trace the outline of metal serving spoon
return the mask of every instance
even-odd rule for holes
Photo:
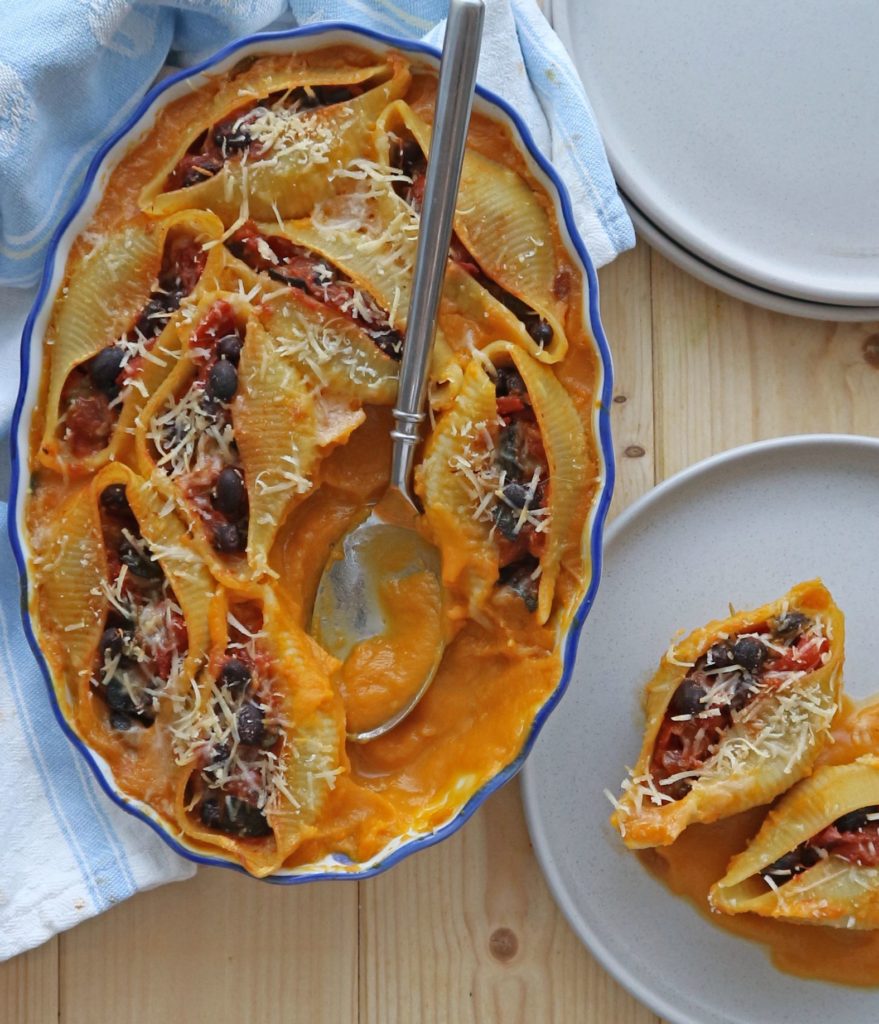
[[[399,377],[389,485],[386,493],[365,520],[337,543],[318,584],[312,619],[312,633],[321,645],[343,662],[358,643],[386,633],[391,624],[385,621],[380,598],[390,581],[406,579],[414,573],[430,573],[442,595],[440,553],[415,529],[420,510],[410,490],[414,451],[420,439],[430,358],[435,336],[437,314],[445,272],[472,103],[484,14],[484,0],[451,0],[439,73],[435,117],[428,161],[406,334]],[[436,648],[421,679],[415,679],[411,695],[380,724],[362,731],[349,732],[348,738],[359,743],[372,740],[392,729],[411,712],[431,684],[443,654],[442,627],[438,622],[421,634],[431,634]],[[441,617],[441,600],[435,614]]]

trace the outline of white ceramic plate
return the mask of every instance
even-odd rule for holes
[[[602,789],[615,792],[641,744],[640,694],[674,633],[725,615],[728,602],[744,609],[774,599],[796,582],[821,575],[846,615],[846,690],[864,697],[879,686],[876,658],[876,589],[879,576],[879,439],[820,435],[774,440],[733,450],[694,466],[649,493],[614,523],[607,534],[602,586],[580,641],[580,654],[561,713],[550,718],[524,770],[524,800],[534,847],[551,889],[575,931],[609,971],[638,998],[675,1024],[860,1024],[876,1018],[877,992],[793,978],[774,969],[765,948],[718,928],[653,878],[621,843],[608,821],[611,808]]]
[[[643,213],[684,248],[727,273],[770,291],[820,303],[879,306],[879,196],[875,169],[879,161],[879,135],[875,127],[879,93],[879,62],[874,58],[879,30],[879,7],[874,0],[745,0],[722,4],[693,0],[553,0],[553,22],[582,76],[620,186]]]
[[[879,320],[879,307],[865,306],[843,306],[817,303],[765,290],[726,273],[692,254],[663,232],[632,203],[626,195],[620,193],[638,235],[679,267],[710,286],[741,300],[782,314],[820,320],[855,322]]]

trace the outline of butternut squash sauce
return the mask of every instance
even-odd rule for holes
[[[879,931],[859,931],[808,924],[785,923],[753,914],[727,915],[710,911],[707,898],[710,886],[725,874],[730,858],[744,849],[750,839],[758,830],[770,807],[759,807],[710,825],[692,824],[672,845],[638,852],[638,857],[647,870],[674,893],[687,899],[714,925],[741,937],[764,945],[775,967],[784,972],[805,978],[866,987],[879,986]],[[846,697],[833,733],[835,742],[822,753],[819,764],[845,764],[866,753],[875,751],[879,738],[879,703],[874,698],[857,705]]]

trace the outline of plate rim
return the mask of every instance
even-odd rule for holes
[[[879,306],[854,306],[815,302],[772,291],[730,274],[687,249],[655,223],[620,188],[620,196],[633,223],[637,235],[683,270],[704,283],[736,299],[775,313],[818,321],[864,323],[879,320]]]
[[[588,921],[577,913],[561,879],[553,854],[540,823],[540,803],[533,759],[523,767],[521,783],[522,804],[530,840],[543,877],[556,905],[581,943],[611,976],[638,1001],[673,1024],[703,1024],[703,1022],[683,1011],[649,988],[623,960],[612,953],[596,935]],[[867,449],[879,455],[879,438],[870,435],[822,432],[811,434],[786,435],[743,444],[711,455],[680,470],[643,494],[617,516],[605,531],[605,548],[609,547],[632,523],[670,493],[689,484],[694,478],[727,464],[770,452],[814,446],[824,449],[833,447]]]

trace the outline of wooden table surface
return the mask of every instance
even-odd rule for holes
[[[551,899],[529,844],[516,780],[492,797],[456,836],[368,882],[321,883],[287,889],[258,883],[218,869],[202,869],[195,879],[146,893],[0,967],[0,1023],[5,1024],[299,1024],[656,1024],[657,1018],[616,985],[578,942]],[[879,433],[879,324],[843,325],[794,319],[750,307],[699,284],[642,243],[600,274],[603,316],[617,368],[613,412],[618,475],[612,514],[616,514],[656,482],[711,454],[755,439],[806,432]]]

